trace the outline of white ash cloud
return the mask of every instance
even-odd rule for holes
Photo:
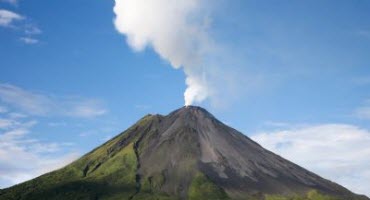
[[[126,36],[128,44],[136,51],[141,51],[147,48],[152,48],[163,59],[167,61],[176,69],[183,69],[186,76],[186,82],[187,88],[184,94],[185,101],[185,105],[189,105],[202,102],[206,99],[214,96],[216,92],[214,85],[216,77],[214,75],[214,66],[208,65],[207,58],[214,56],[212,51],[216,49],[215,44],[210,36],[209,31],[210,19],[207,8],[209,7],[208,3],[203,0],[183,0],[179,1],[167,0],[115,0],[114,12],[116,16],[114,23],[118,31]]]

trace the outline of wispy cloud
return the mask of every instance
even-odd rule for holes
[[[30,44],[31,45],[39,43],[39,39],[36,39],[35,36],[41,34],[42,34],[42,30],[34,24],[26,24],[24,27],[24,32],[25,36],[24,37],[20,37],[20,41],[21,41],[26,44]]]
[[[50,109],[51,108],[55,106],[53,101],[48,97],[44,95],[38,93],[27,91],[23,89],[13,85],[7,84],[0,84],[0,100],[11,105],[16,107],[21,110],[33,115],[42,115],[48,113]]]
[[[3,2],[8,3],[13,5],[17,5],[18,1],[19,0],[0,0],[0,2]]]
[[[0,113],[5,113],[9,110],[5,107],[3,106],[0,106]]]
[[[40,28],[33,24],[27,24],[25,27],[25,34],[30,35],[34,35],[41,34],[42,32],[42,30]]]
[[[63,122],[52,122],[48,123],[48,126],[53,127],[58,127],[67,126],[67,123]]]
[[[281,128],[285,128],[291,126],[291,124],[284,122],[270,121],[266,121],[265,123],[264,121],[264,126],[270,127]]]
[[[39,43],[39,40],[34,38],[28,37],[21,37],[20,40],[21,41],[26,44],[35,44]]]
[[[370,120],[370,100],[366,100],[368,101],[365,101],[363,106],[361,106],[356,109],[355,108],[354,115],[360,119],[369,120]]]
[[[23,36],[18,39],[26,44],[35,44],[39,42],[39,39],[36,39],[34,36],[42,33],[42,30],[35,24],[29,19],[27,17],[9,10],[1,9],[0,10],[0,27],[7,28],[11,28],[12,30],[21,31],[23,32],[24,36]],[[17,4],[17,1],[15,1],[9,0],[8,3]],[[4,0],[2,1],[5,2]]]
[[[89,99],[77,97],[59,97],[48,95],[38,92],[29,91],[19,87],[9,84],[0,84],[0,100],[5,103],[21,111],[30,115],[37,116],[57,115],[64,116],[86,118],[91,118],[103,115],[107,113],[107,109],[103,107],[102,103],[96,99]]]
[[[6,129],[11,128],[14,124],[15,126],[15,121],[10,119],[8,119],[0,118],[0,130],[2,129]]]
[[[74,117],[78,117],[87,118],[99,116],[103,115],[107,113],[107,110],[101,106],[99,101],[95,100],[85,100],[81,102],[70,102],[66,104],[72,104],[70,105],[72,109],[70,111],[66,111],[65,114]]]
[[[12,112],[8,114],[10,118],[14,119],[25,118],[27,117],[27,115],[20,113],[14,112]]]
[[[78,153],[65,153],[57,157],[55,153],[59,153],[62,148],[71,144],[67,143],[46,143],[33,138],[29,137],[30,130],[38,123],[33,120],[22,120],[2,119],[5,121],[12,122],[7,124],[7,130],[0,130],[0,175],[0,188],[7,187],[36,177],[42,174],[59,168],[66,165],[78,157]]]
[[[39,139],[40,136],[34,135],[34,128],[39,129],[42,125],[38,124],[38,120],[49,119],[53,117],[57,117],[57,119],[70,117],[87,118],[96,117],[105,114],[107,111],[99,100],[68,96],[64,97],[58,96],[27,90],[11,84],[0,84],[0,102],[4,104],[0,106],[1,110],[0,117],[0,175],[0,188],[7,187],[36,177],[47,172],[57,169],[66,165],[77,158],[79,154],[71,150],[72,143],[63,141],[49,142]],[[61,125],[53,123],[49,126]]]
[[[344,124],[322,124],[324,125],[308,126],[304,127],[300,126],[295,126],[301,128],[290,128],[280,131],[273,131],[257,133],[251,137],[266,148],[304,167],[322,176],[345,186],[355,192],[370,195],[368,188],[370,184],[370,131],[355,126]]]
[[[356,108],[355,115],[358,117],[362,119],[370,119],[370,106],[365,106],[363,107],[361,107],[357,109]]]
[[[7,10],[3,9],[0,9],[0,26],[5,27],[11,27],[15,21],[19,21],[24,19],[24,17],[14,12]]]

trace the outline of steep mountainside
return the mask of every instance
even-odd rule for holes
[[[123,199],[133,200],[144,199],[189,199],[193,200],[222,199],[265,199],[269,200],[278,199],[283,200],[288,198],[314,200],[329,199],[356,200],[368,200],[368,197],[356,195],[341,186],[304,169],[265,149],[244,135],[220,122],[204,109],[199,107],[190,106],[179,109],[165,116],[157,115],[147,115],[127,130],[66,167],[13,187],[0,191],[0,200],[27,199]]]

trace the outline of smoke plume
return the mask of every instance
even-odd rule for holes
[[[141,51],[148,47],[153,49],[163,59],[167,61],[176,69],[183,69],[186,76],[186,82],[187,88],[184,93],[185,105],[190,105],[194,103],[201,102],[211,96],[215,92],[210,81],[209,81],[211,74],[207,65],[206,59],[210,52],[215,47],[209,35],[208,30],[210,20],[205,9],[204,0],[115,0],[114,12],[116,16],[114,23],[118,31],[126,36],[128,44],[136,51]]]

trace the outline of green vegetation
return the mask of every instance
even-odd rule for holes
[[[193,180],[190,186],[188,194],[188,199],[191,200],[208,200],[206,199],[213,200],[224,200],[229,199],[227,195],[224,190],[216,185],[212,182],[205,176],[202,174],[197,174]]]
[[[179,200],[179,199],[172,197],[169,196],[164,194],[147,193],[140,193],[136,195],[132,200]]]
[[[163,174],[158,173],[150,177],[143,180],[142,181],[142,187],[141,191],[145,193],[152,193],[156,191],[160,191],[165,182],[165,178]]]
[[[133,149],[133,144],[129,144],[129,145],[105,162],[99,164],[98,168],[94,170],[94,168],[87,168],[87,166],[83,166],[83,163],[88,157],[82,159],[64,168],[40,177],[9,189],[2,195],[0,195],[0,200],[11,200],[15,199],[24,200],[30,200],[51,199],[55,200],[64,199],[105,199],[113,200],[132,195],[135,191],[136,158]],[[89,156],[100,157],[100,149]],[[89,163],[95,167],[98,163]]]
[[[326,195],[321,194],[316,191],[317,190],[313,190],[309,192],[308,191],[307,195],[303,196],[297,196],[287,197],[279,195],[267,195],[265,196],[265,200],[341,200],[338,198]]]
[[[73,200],[77,199],[82,200],[117,200],[128,199],[136,193],[136,179],[137,161],[134,149],[134,144],[150,124],[154,116],[146,116],[133,126],[124,132],[84,156],[66,167],[44,175],[32,180],[4,190],[0,190],[0,200],[45,200],[49,199],[56,200],[63,200],[68,199]],[[134,196],[132,200],[150,199],[157,200],[167,200],[172,198],[162,193],[152,193],[148,190]],[[163,181],[160,176],[154,179],[152,184],[156,187],[160,187]]]

